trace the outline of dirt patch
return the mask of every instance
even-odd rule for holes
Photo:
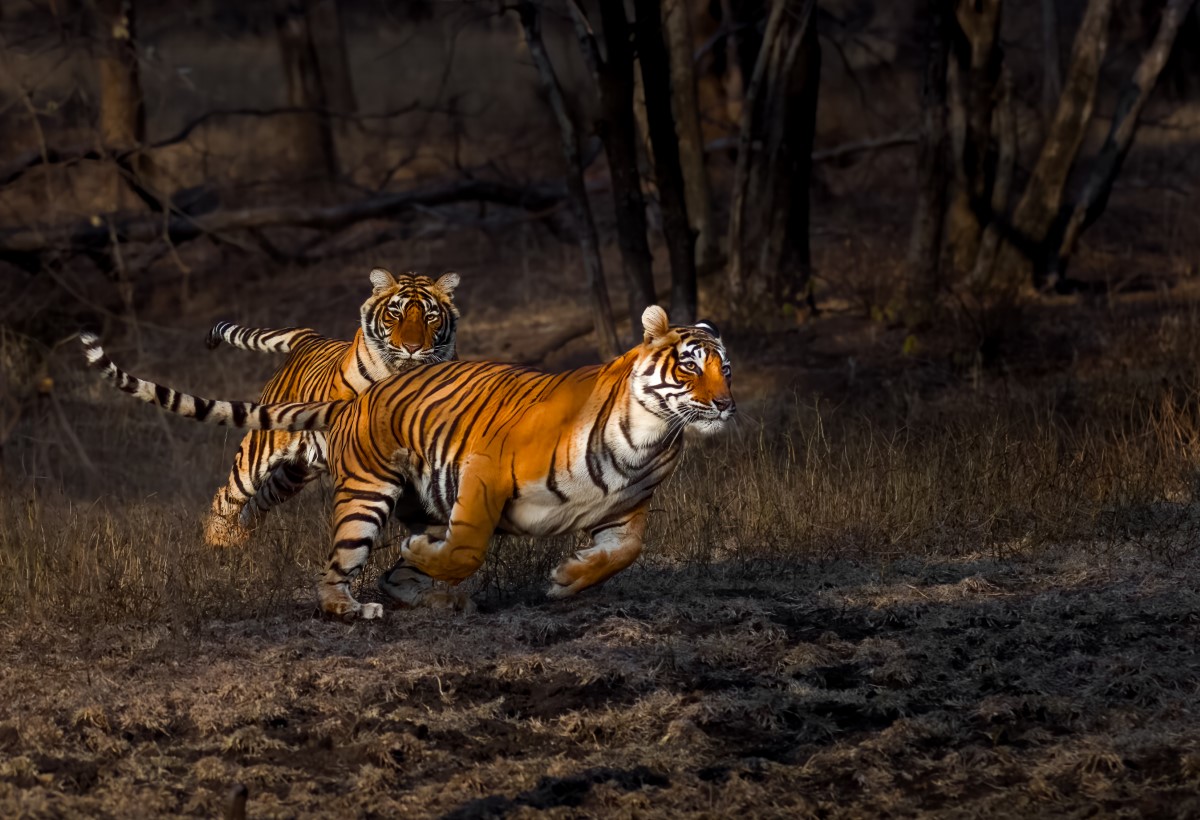
[[[564,606],[517,603],[467,617],[424,611],[392,612],[382,623],[346,625],[311,619],[299,606],[272,617],[178,628],[133,623],[82,634],[49,625],[10,624],[0,641],[9,675],[0,680],[0,695],[14,717],[0,721],[0,735],[10,753],[0,764],[0,813],[218,815],[232,784],[247,786],[253,817],[391,816],[489,818],[550,811],[582,815],[762,812],[847,817],[885,813],[966,816],[1185,811],[1200,777],[1200,724],[1189,698],[1200,669],[1193,650],[1200,635],[1200,588],[1194,567],[1134,561],[1094,568],[1066,553],[1059,564],[964,563],[963,567],[898,568],[891,578],[846,562],[806,574],[713,567],[707,575],[666,569],[638,572]]]

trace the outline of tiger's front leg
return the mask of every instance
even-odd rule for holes
[[[648,503],[629,513],[625,518],[592,530],[592,543],[590,547],[579,551],[552,571],[550,577],[551,585],[547,592],[548,596],[554,598],[569,597],[586,588],[601,583],[633,563],[641,553],[646,525]]]
[[[402,561],[433,579],[456,585],[474,573],[483,563],[490,539],[500,519],[504,503],[509,499],[509,488],[488,482],[480,469],[465,465],[459,480],[459,494],[451,510],[447,532],[444,539],[434,538],[427,532],[409,536],[402,544]]]
[[[253,510],[252,501],[286,455],[279,446],[278,434],[262,431],[250,431],[243,439],[236,454],[233,467],[225,484],[214,496],[205,525],[204,539],[207,544],[214,547],[233,547],[245,545],[250,536]]]

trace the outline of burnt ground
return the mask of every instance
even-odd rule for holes
[[[547,602],[534,595],[500,600],[477,591],[482,610],[470,616],[392,609],[382,623],[338,624],[315,618],[308,597],[251,620],[57,627],[29,624],[2,631],[0,813],[6,817],[215,815],[238,782],[249,788],[249,817],[386,816],[466,818],[548,816],[841,816],[926,814],[948,816],[1195,816],[1200,810],[1200,726],[1195,693],[1200,674],[1200,590],[1193,561],[1172,566],[1117,555],[1102,565],[1069,550],[1027,561],[957,560],[881,562],[730,563],[701,570],[646,566],[572,602]]]

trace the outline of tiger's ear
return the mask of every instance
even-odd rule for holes
[[[714,322],[706,319],[701,319],[696,322],[695,327],[705,331],[715,338],[720,339],[720,332]]]
[[[460,283],[460,276],[455,272],[446,272],[436,280],[435,285],[444,292],[447,297],[452,297],[454,291]]]
[[[371,271],[370,280],[373,287],[373,293],[378,294],[396,285],[397,281],[390,272],[381,268],[376,268]]]
[[[664,309],[656,305],[646,307],[642,315],[642,321],[644,332],[644,343],[652,344],[666,335],[670,330],[668,315]]]

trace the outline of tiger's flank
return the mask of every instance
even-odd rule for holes
[[[386,521],[394,513],[414,531],[402,544],[402,558],[382,576],[379,588],[398,601],[419,606],[432,596],[430,578],[457,584],[480,568],[494,532],[537,537],[587,531],[592,543],[552,570],[548,595],[563,598],[606,580],[635,561],[642,551],[650,501],[657,487],[674,471],[683,450],[685,429],[705,434],[721,430],[735,412],[729,358],[715,325],[705,321],[689,326],[671,326],[665,311],[654,305],[643,312],[644,342],[608,363],[552,375],[517,365],[486,362],[445,362],[383,379],[348,402],[262,405],[195,399],[126,374],[110,362],[95,342],[84,341],[89,360],[115,385],[148,402],[199,421],[240,420],[259,429],[295,429],[302,421],[327,432],[330,471],[334,481],[333,550],[317,592],[323,612],[338,617],[378,618],[383,605],[355,601],[350,591]]]

